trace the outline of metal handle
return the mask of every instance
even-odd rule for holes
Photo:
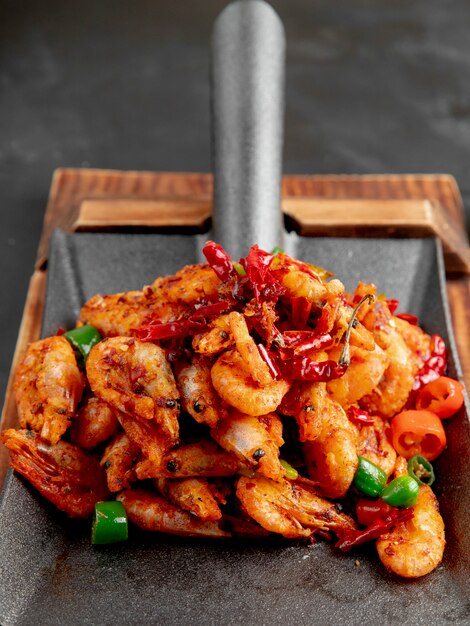
[[[227,6],[218,17],[213,27],[211,76],[212,86],[212,137],[214,184],[213,238],[220,243],[236,258],[246,255],[250,246],[255,243],[268,250],[282,243],[284,232],[280,202],[282,162],[284,95],[285,39],[283,25],[273,8],[261,0],[239,0]]]

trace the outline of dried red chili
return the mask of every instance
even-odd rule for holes
[[[338,534],[338,541],[335,546],[345,552],[356,546],[368,541],[376,539],[390,530],[398,523],[409,521],[413,516],[413,510],[410,508],[402,510],[400,509],[395,509],[385,517],[381,519],[377,519],[363,530],[349,530]]]
[[[236,273],[230,256],[221,245],[212,241],[208,241],[202,251],[207,261],[219,278],[223,281],[230,279]]]
[[[447,363],[447,352],[444,340],[438,335],[431,335],[431,354],[417,374],[414,383],[410,396],[409,403],[414,399],[418,391],[427,384],[443,375],[445,371]]]
[[[418,317],[415,315],[407,313],[399,313],[394,316],[405,321],[413,325],[418,325]]]
[[[261,249],[256,244],[251,247],[248,256],[240,261],[246,272],[248,280],[254,292],[257,301],[273,301],[283,294],[284,290],[269,268],[274,257],[273,255]]]
[[[263,344],[258,344],[257,347],[260,355],[268,366],[270,372],[274,379],[278,378],[280,374],[279,370],[275,363],[274,359],[274,355],[270,354]]]
[[[397,299],[387,299],[386,302],[391,314],[393,315],[397,309],[399,305],[400,301]]]
[[[310,315],[312,308],[312,304],[307,298],[303,297],[296,297],[292,299],[292,309],[291,322],[293,327],[299,329],[303,329],[306,325]]]
[[[359,425],[374,425],[374,420],[367,411],[359,408],[352,406],[348,408],[347,413],[348,419],[352,422]]]
[[[326,382],[343,376],[347,369],[347,365],[341,365],[332,360],[328,360],[320,362],[316,362],[305,356],[284,360],[279,362],[280,367],[284,376],[289,379],[305,381]]]

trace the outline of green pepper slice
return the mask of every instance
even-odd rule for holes
[[[122,503],[117,501],[96,502],[95,511],[92,527],[92,545],[98,545],[109,544],[126,541],[128,537],[128,521],[126,512]]]
[[[81,355],[85,363],[89,353],[94,345],[100,342],[102,338],[100,334],[96,328],[90,325],[83,325],[85,326],[78,327],[64,333],[64,336]]]
[[[433,467],[427,459],[420,455],[416,455],[408,460],[408,469],[409,475],[415,479],[420,485],[426,485],[431,486],[435,480],[435,476]]]
[[[386,473],[379,467],[362,456],[358,456],[359,464],[354,479],[353,483],[357,490],[362,493],[371,497],[376,497],[380,496],[385,486],[387,479]]]
[[[284,459],[280,459],[280,463],[283,468],[285,469],[286,473],[286,478],[290,479],[291,480],[296,480],[298,477],[298,471],[293,467],[286,461]]]
[[[406,475],[408,476],[399,476],[388,484],[384,489],[380,497],[383,501],[392,506],[397,507],[410,508],[416,503],[420,488],[418,483],[412,476]]]
[[[275,256],[279,253],[284,253],[284,251],[280,246],[276,246],[272,249],[271,253],[274,257]]]

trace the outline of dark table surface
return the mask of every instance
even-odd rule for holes
[[[209,88],[208,72],[210,31],[214,19],[226,3],[222,0],[111,0],[25,1],[4,0],[0,5],[0,394],[4,392],[29,277],[32,271],[52,173],[57,166],[188,171],[210,171]],[[467,177],[470,159],[470,3],[465,0],[278,0],[272,2],[285,24],[287,37],[287,82],[284,172],[289,173],[450,173],[457,178],[466,204],[470,205],[470,183]]]

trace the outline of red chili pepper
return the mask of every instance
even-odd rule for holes
[[[396,299],[387,299],[386,302],[390,311],[391,314],[393,315],[397,309],[399,305],[400,301]]]
[[[271,254],[261,249],[256,243],[251,248],[246,258],[240,261],[246,272],[257,301],[270,301],[275,300],[285,291],[269,269],[274,256]]]
[[[363,425],[373,425],[374,421],[368,412],[362,409],[352,406],[348,408],[347,413],[348,419],[352,422],[356,424]]]
[[[61,336],[67,332],[63,327],[58,327],[55,334],[57,336]]]
[[[430,356],[419,371],[415,378],[415,379],[408,403],[408,406],[413,403],[417,393],[422,387],[443,375],[447,364],[447,352],[444,340],[438,335],[431,335],[431,352]]]
[[[307,323],[309,317],[311,312],[312,307],[312,303],[308,301],[306,297],[296,297],[292,299],[292,314],[291,318],[292,326],[299,329],[303,329]]]
[[[231,278],[236,273],[233,266],[230,255],[225,251],[221,245],[212,241],[208,241],[202,251],[207,260],[207,261],[221,281],[225,281]]]
[[[312,350],[317,350],[333,345],[333,339],[329,333],[319,335],[314,331],[299,331],[295,332],[291,331],[286,331],[282,336],[283,342],[284,340],[285,349],[281,350],[281,356],[284,358],[288,358],[292,356],[299,356]]]
[[[305,356],[286,360],[280,362],[283,375],[287,378],[294,380],[325,382],[342,377],[347,370],[347,365],[339,365],[336,361],[330,360],[320,362],[316,362]]]
[[[134,330],[136,336],[143,341],[151,341],[183,337],[196,334],[206,328],[208,323],[204,316],[199,317],[194,315],[187,319],[179,320],[174,322],[162,323],[155,322],[141,327]]]
[[[270,372],[274,379],[278,378],[280,374],[279,370],[276,365],[273,359],[273,355],[269,353],[263,344],[258,344],[257,347],[259,352],[261,356],[268,366]]]
[[[231,304],[223,301],[219,301],[207,305],[195,304],[194,307],[195,311],[197,314],[205,317],[216,316],[228,311],[231,307]]]
[[[336,547],[345,552],[350,550],[353,547],[361,544],[367,541],[373,540],[392,529],[398,523],[409,521],[414,515],[412,507],[404,510],[398,509],[392,510],[385,518],[376,520],[363,530],[350,530],[339,533],[338,540]]]
[[[378,519],[384,519],[389,513],[393,511],[392,507],[382,500],[381,499],[373,500],[366,498],[360,498],[356,504],[356,517],[359,524],[366,527],[371,525]]]
[[[405,321],[413,325],[418,325],[418,317],[415,315],[407,313],[399,313],[394,316]]]

